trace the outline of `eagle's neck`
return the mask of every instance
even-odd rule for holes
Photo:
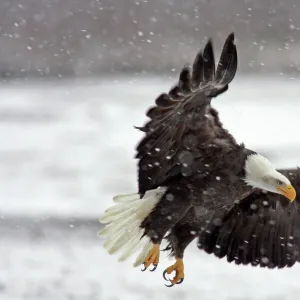
[[[265,189],[266,188],[262,181],[262,177],[263,178],[268,174],[272,173],[277,172],[274,167],[269,160],[262,156],[256,153],[255,153],[248,156],[247,157],[245,163],[245,176],[244,181],[249,185],[255,188]]]
[[[244,180],[246,183],[254,188],[262,189],[273,192],[279,192],[275,188],[277,182],[281,182],[285,184],[290,184],[289,180],[283,175],[277,171],[270,161],[264,157],[256,153],[247,156],[245,163],[245,175]]]

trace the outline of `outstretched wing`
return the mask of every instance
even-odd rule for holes
[[[280,268],[293,266],[295,262],[299,260],[300,232],[299,214],[300,210],[300,199],[298,196],[293,203],[288,202],[284,197],[278,194],[255,191],[236,206],[223,218],[223,222],[217,226],[213,223],[207,224],[200,234],[198,243],[198,247],[208,253],[212,253],[220,258],[227,257],[227,261],[240,264],[273,268],[277,267]],[[294,171],[281,170],[279,171],[289,177],[298,194],[300,191],[300,170]]]
[[[233,33],[228,36],[225,42],[216,71],[212,40],[208,41],[203,51],[198,53],[194,61],[191,75],[189,68],[185,68],[181,71],[178,84],[167,93],[161,94],[156,100],[156,106],[153,107],[146,113],[150,120],[144,127],[136,127],[145,133],[144,137],[137,146],[137,152],[136,156],[139,160],[138,183],[139,181],[139,192],[142,196],[148,190],[158,187],[171,177],[183,173],[182,168],[196,157],[200,156],[207,144],[221,136],[221,128],[224,132],[216,111],[209,106],[212,98],[217,96],[228,89],[228,85],[234,77],[237,69],[237,51],[234,42],[234,35]],[[228,148],[236,145],[234,138],[229,134],[225,136],[229,139],[224,143]],[[224,133],[222,137],[224,140]]]

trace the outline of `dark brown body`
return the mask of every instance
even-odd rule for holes
[[[174,249],[176,257],[181,257],[185,246],[196,237],[196,233],[199,232],[202,223],[208,221],[214,216],[222,217],[227,211],[231,209],[233,204],[243,199],[254,190],[244,183],[244,167],[247,156],[255,153],[247,149],[242,145],[237,145],[230,134],[223,128],[219,126],[217,134],[213,137],[204,133],[199,137],[198,133],[202,131],[197,128],[195,136],[191,130],[189,133],[189,148],[180,152],[177,156],[178,163],[173,167],[172,171],[169,175],[169,179],[165,181],[163,186],[167,187],[167,191],[158,204],[145,220],[142,222],[141,226],[145,231],[145,235],[151,237],[153,243],[160,243],[163,238],[170,229],[174,227],[174,230],[179,232],[180,239],[178,239],[179,243],[184,243],[179,248],[175,245]],[[206,112],[206,116],[213,116],[208,122],[217,122],[221,126],[218,120],[218,113],[211,108]],[[198,150],[202,144],[207,145],[201,149],[201,155],[197,156]],[[181,224],[180,220],[185,220],[185,227],[181,229]],[[197,111],[194,110],[195,118],[197,118]],[[189,119],[194,123],[193,116]],[[187,227],[192,233],[186,232]],[[184,231],[185,236],[181,237]],[[190,125],[187,121],[186,126]]]
[[[168,232],[169,248],[178,258],[183,256],[184,249],[197,236],[199,240],[199,247],[209,253],[214,253],[220,257],[227,255],[228,260],[232,261],[255,264],[261,247],[267,247],[268,243],[274,244],[268,251],[269,267],[291,265],[296,259],[296,243],[290,248],[277,244],[282,237],[287,241],[288,236],[294,236],[298,200],[291,204],[282,196],[252,189],[243,182],[246,157],[254,153],[236,142],[234,138],[221,124],[217,111],[210,106],[211,99],[226,91],[236,72],[237,66],[237,54],[232,33],[225,42],[218,66],[216,70],[212,44],[209,40],[203,52],[199,52],[195,59],[191,75],[188,67],[182,70],[178,84],[167,93],[160,95],[156,100],[156,105],[146,113],[150,120],[145,126],[138,128],[146,134],[137,147],[139,193],[142,198],[146,191],[162,186],[168,188],[152,212],[141,222],[141,227],[154,244],[159,244]],[[300,189],[300,181],[298,177],[293,179],[296,188]],[[272,227],[268,222],[273,223],[275,219],[276,226]],[[246,238],[245,246],[240,243]]]

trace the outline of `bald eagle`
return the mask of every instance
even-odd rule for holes
[[[107,238],[104,246],[110,254],[120,252],[120,261],[126,260],[131,254],[140,251],[133,266],[144,265],[144,271],[152,265],[151,272],[157,268],[160,256],[160,250],[168,250],[177,260],[163,272],[165,280],[170,280],[169,286],[181,283],[184,278],[184,269],[183,258],[186,247],[197,237],[197,246],[205,252],[238,264],[275,268],[291,267],[297,260],[299,240],[295,235],[296,221],[299,209],[295,191],[300,189],[300,178],[298,171],[276,170],[268,159],[236,142],[235,138],[224,128],[215,109],[211,107],[211,100],[226,91],[237,70],[237,53],[233,32],[226,40],[216,69],[212,42],[210,38],[204,49],[197,54],[191,69],[186,67],[181,70],[178,84],[167,93],[161,94],[146,114],[150,120],[143,126],[137,128],[143,132],[144,136],[136,147],[138,163],[138,193],[114,196],[115,205],[107,209],[99,222],[106,224],[99,234]],[[167,247],[162,249],[161,244],[165,238],[168,243]],[[168,275],[175,272],[173,279]]]

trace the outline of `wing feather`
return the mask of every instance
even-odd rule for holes
[[[178,85],[179,89],[183,94],[187,94],[191,92],[192,91],[191,86],[191,80],[190,69],[187,67],[185,67],[181,72],[179,77],[179,81]]]
[[[202,51],[200,51],[196,56],[193,64],[192,71],[192,81],[193,87],[197,87],[201,84],[200,83],[204,81],[204,77],[203,72],[204,69],[203,64],[203,58]]]
[[[169,94],[163,93],[155,100],[156,105],[161,108],[166,108],[173,107],[177,102],[177,101],[172,99]]]
[[[208,83],[213,81],[215,78],[215,60],[213,48],[212,41],[210,38],[206,45],[203,52],[203,72],[204,82]]]
[[[199,235],[198,247],[208,253],[213,254],[220,258],[226,257],[228,262],[233,262],[240,264],[272,268],[281,268],[293,266],[299,259],[299,246],[300,248],[299,231],[300,227],[299,220],[300,197],[299,195],[293,203],[288,202],[283,196],[272,193],[264,193],[261,191],[255,191],[238,204],[227,214],[225,214],[222,220],[222,226],[215,226],[212,221],[207,225],[210,228],[204,228]],[[289,177],[298,194],[300,191],[300,170],[279,170]]]
[[[231,33],[225,42],[220,58],[216,72],[216,81],[220,83],[219,84],[223,85],[224,83],[229,82],[234,78],[237,67],[238,60],[237,59],[237,52],[236,47],[232,47],[232,44],[234,39],[234,35],[232,34]]]
[[[194,61],[192,69],[192,74],[188,67],[183,68],[179,76],[179,80],[176,86],[171,89],[168,94],[164,93],[159,96],[155,102],[156,106],[151,107],[146,114],[150,120],[142,127],[135,127],[146,134],[136,147],[137,153],[135,157],[139,159],[138,170],[139,192],[141,196],[148,190],[157,187],[165,182],[169,179],[169,173],[173,176],[180,174],[180,164],[178,156],[181,152],[187,150],[191,151],[192,155],[201,155],[201,150],[209,141],[209,139],[217,138],[222,125],[218,119],[218,115],[210,107],[210,102],[212,98],[222,93],[228,89],[228,85],[233,78],[237,67],[237,56],[236,47],[234,43],[234,35],[230,34],[226,41],[221,56],[221,61],[218,66],[217,71],[215,71],[215,59],[211,40],[208,41],[203,51],[198,53]],[[235,140],[228,133],[229,145],[236,146]]]

